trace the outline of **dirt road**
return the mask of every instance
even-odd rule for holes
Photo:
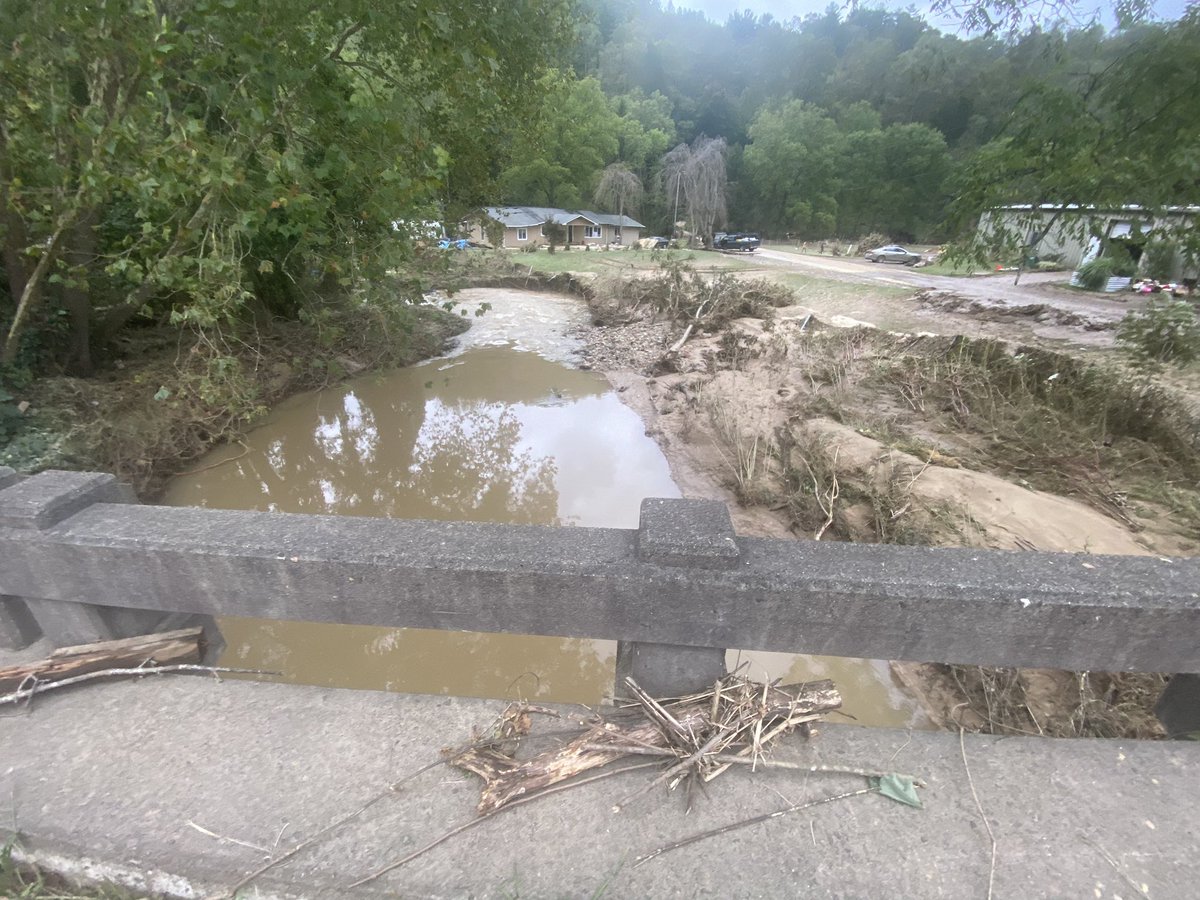
[[[920,289],[929,288],[948,291],[992,305],[1014,307],[1035,304],[1044,304],[1100,322],[1118,322],[1132,309],[1141,309],[1146,301],[1129,293],[1109,295],[1086,294],[1065,287],[1067,275],[1061,272],[1034,272],[1022,274],[1019,285],[1013,285],[1013,273],[967,277],[955,277],[925,273],[921,270],[893,264],[872,264],[864,259],[815,256],[760,247],[753,255],[757,263],[772,267],[785,268],[797,273],[862,284]]]

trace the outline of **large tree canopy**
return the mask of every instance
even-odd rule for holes
[[[580,207],[593,195],[605,166],[619,162],[643,180],[674,137],[669,101],[659,93],[647,96],[640,91],[608,98],[596,77],[576,79],[558,71],[545,75],[537,87],[544,98],[539,119],[519,134],[510,149],[511,163],[502,176],[503,199],[514,204]]]
[[[301,7],[236,0],[98,0],[10,0],[0,11],[0,105],[0,228],[7,291],[0,290],[0,323],[7,324],[2,357],[8,363],[64,309],[71,323],[70,364],[88,370],[91,348],[132,316],[150,312],[209,327],[249,309],[291,316],[318,285],[328,294],[386,266],[396,246],[391,222],[419,217],[436,202],[473,203],[485,195],[492,162],[488,151],[537,105],[537,81],[568,33],[568,0],[513,0],[505,3],[347,0]]]

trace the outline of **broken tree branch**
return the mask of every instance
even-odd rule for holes
[[[214,675],[229,674],[279,675],[279,672],[251,669],[206,666],[189,664],[161,666],[142,666],[131,668],[108,669],[48,683],[36,682],[31,686],[0,696],[0,706],[15,704],[42,693],[76,684],[105,678],[126,677],[136,677],[187,672],[195,672]]]
[[[204,651],[203,628],[197,627],[55,649],[48,657],[31,663],[0,668],[0,692],[18,688],[32,679],[39,683],[48,683],[104,669],[143,666],[150,662],[159,665],[199,663]]]

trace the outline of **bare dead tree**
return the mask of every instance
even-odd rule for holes
[[[632,212],[636,212],[643,195],[643,186],[640,178],[623,163],[617,161],[604,169],[594,195],[595,202],[603,207],[616,208],[618,216],[623,217],[627,206]]]
[[[714,229],[717,223],[724,223],[727,215],[726,203],[727,183],[726,160],[727,147],[724,138],[710,138],[700,137],[692,145],[692,176],[689,180],[691,189],[687,195],[689,213],[699,235],[706,245],[711,245]]]
[[[677,237],[675,233],[679,223],[679,205],[682,194],[682,185],[691,157],[691,149],[686,143],[681,143],[664,155],[658,179],[658,186],[673,210],[671,226],[671,238]]]
[[[726,168],[726,144],[723,138],[698,137],[691,146],[680,144],[664,156],[660,177],[660,187],[669,197],[673,192],[676,222],[678,218],[678,204],[681,196],[685,204],[686,216],[694,236],[699,236],[704,243],[711,244],[713,231],[718,222],[723,223],[727,215],[726,206],[727,179]]]

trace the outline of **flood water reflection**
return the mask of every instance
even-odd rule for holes
[[[279,405],[243,443],[213,451],[194,472],[173,480],[163,500],[168,504],[339,515],[636,528],[642,498],[680,496],[662,452],[603,377],[573,367],[580,347],[576,333],[589,322],[584,304],[571,298],[491,289],[462,292],[467,305],[487,301],[493,308],[466,333],[452,355],[397,371],[353,379],[333,388],[296,396]],[[282,671],[286,680],[330,686],[505,698],[530,698],[594,704],[611,695],[615,652],[612,642],[227,618],[221,621],[228,664]],[[881,674],[863,661],[810,659],[781,654],[745,654],[756,677],[833,677],[842,685],[856,684],[849,707],[873,724],[904,725],[913,720],[912,704]]]
[[[344,515],[636,528],[639,503],[644,496],[679,496],[665,459],[637,416],[624,405],[602,377],[508,347],[487,347],[385,374],[356,379],[334,388],[294,397],[275,408],[266,424],[249,434],[244,444],[216,451],[203,462],[206,470],[174,480],[165,498],[171,504]]]
[[[474,324],[451,355],[405,369],[353,379],[336,387],[293,397],[275,408],[265,423],[238,445],[217,449],[191,474],[174,479],[164,499],[168,504],[342,515],[634,528],[643,497],[679,497],[666,460],[637,415],[624,405],[602,376],[572,367],[581,344],[572,334],[589,321],[582,302],[563,297],[491,290],[464,292],[467,306],[486,300],[493,308]],[[615,652],[612,642],[529,636],[497,635],[227,618],[222,621],[227,663],[283,671],[287,680],[333,686],[596,703],[611,693]]]

